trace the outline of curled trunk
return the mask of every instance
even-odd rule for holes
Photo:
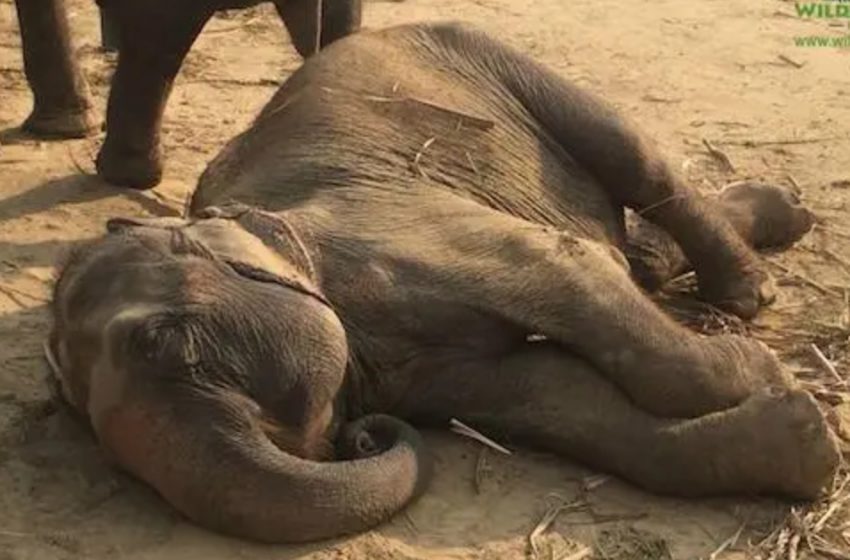
[[[154,487],[168,502],[199,525],[231,535],[271,543],[290,543],[320,540],[368,530],[390,518],[418,496],[429,479],[430,467],[419,434],[404,422],[388,416],[367,417],[346,430],[349,438],[364,441],[352,432],[368,433],[367,441],[378,442],[380,449],[370,457],[334,462],[316,462],[298,458],[274,446],[250,411],[236,401],[216,396],[197,395],[176,403],[147,398],[125,403],[104,415],[98,434],[123,467]]]

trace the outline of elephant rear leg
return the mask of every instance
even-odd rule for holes
[[[810,230],[814,222],[814,215],[800,204],[799,198],[789,189],[774,185],[749,182],[740,182],[729,185],[710,201],[731,224],[749,247],[761,251],[786,249],[795,243]],[[629,262],[633,277],[643,289],[653,293],[673,278],[690,270],[691,266],[686,256],[673,238],[665,231],[633,212],[626,216],[626,240],[624,252]]]
[[[19,21],[22,42],[25,73],[34,97],[33,110],[22,126],[23,130],[43,137],[64,138],[78,138],[88,136],[96,131],[97,124],[87,84],[75,58],[64,0],[16,0],[15,4]]]
[[[754,316],[762,304],[770,300],[768,276],[761,269],[756,258],[726,219],[694,189],[690,188],[673,171],[660,154],[615,111],[599,99],[569,83],[553,72],[518,52],[480,33],[455,26],[435,26],[434,33],[440,40],[498,80],[499,86],[515,98],[537,123],[571,158],[592,175],[606,191],[614,203],[631,208],[670,234],[682,249],[697,273],[701,295],[708,301],[746,318]]]
[[[509,437],[514,443],[527,443],[620,476],[650,491],[679,496],[705,496],[732,493],[777,494],[795,498],[813,499],[828,482],[839,460],[836,443],[813,398],[799,390],[764,389],[733,408],[688,420],[659,419],[638,408],[588,364],[552,343],[532,343],[500,359],[474,361],[441,368],[409,389],[409,399],[401,403],[398,411],[412,419],[445,427],[452,416],[495,437]]]

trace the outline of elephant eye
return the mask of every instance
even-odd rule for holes
[[[201,365],[201,342],[207,339],[192,316],[165,313],[148,319],[134,328],[127,341],[127,354],[144,363],[153,363],[159,365],[166,363],[173,367],[181,367],[183,371],[196,371]],[[172,371],[161,371],[159,375],[167,376],[178,372]]]
[[[161,314],[147,319],[133,328],[128,339],[130,353],[146,360],[153,361],[162,359],[174,348],[173,339],[180,336],[179,319],[168,314]]]

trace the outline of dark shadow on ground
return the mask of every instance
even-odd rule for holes
[[[175,216],[179,213],[169,206],[136,190],[119,188],[108,184],[95,175],[77,174],[50,180],[18,194],[0,200],[0,221],[14,219],[48,210],[60,204],[82,204],[112,197],[125,196],[142,206],[146,212],[156,216]]]

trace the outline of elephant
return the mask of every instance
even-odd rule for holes
[[[104,23],[104,39],[116,35],[121,50],[112,81],[107,109],[105,141],[96,159],[97,173],[110,184],[141,189],[151,188],[161,181],[163,169],[159,138],[162,118],[174,79],[188,51],[206,23],[217,10],[245,8],[259,4],[264,0],[189,0],[174,3],[167,0],[97,0]],[[74,57],[64,0],[15,0],[22,38],[25,72],[34,97],[34,109],[21,127],[26,131],[44,137],[73,138],[84,137],[94,132],[98,127],[87,85]],[[363,0],[276,0],[275,5],[299,54],[305,58],[339,38],[360,30]]]
[[[776,291],[757,251],[789,247],[812,227],[813,215],[792,191],[768,183],[734,183],[714,197],[701,194],[678,177],[649,140],[606,102],[482,31],[465,23],[422,23],[359,32],[328,46],[294,72],[246,130],[232,139],[202,172],[183,217],[112,217],[102,235],[76,248],[60,268],[52,300],[52,326],[47,345],[56,364],[62,395],[91,422],[97,438],[118,466],[149,485],[186,517],[205,528],[256,541],[283,543],[321,540],[369,530],[390,518],[424,493],[435,465],[416,428],[446,428],[454,418],[490,436],[567,457],[660,494],[687,497],[763,494],[814,500],[831,481],[840,458],[835,434],[817,404],[765,344],[741,335],[696,333],[671,318],[653,298],[652,289],[685,269],[696,272],[699,298],[748,320],[771,302]]]

